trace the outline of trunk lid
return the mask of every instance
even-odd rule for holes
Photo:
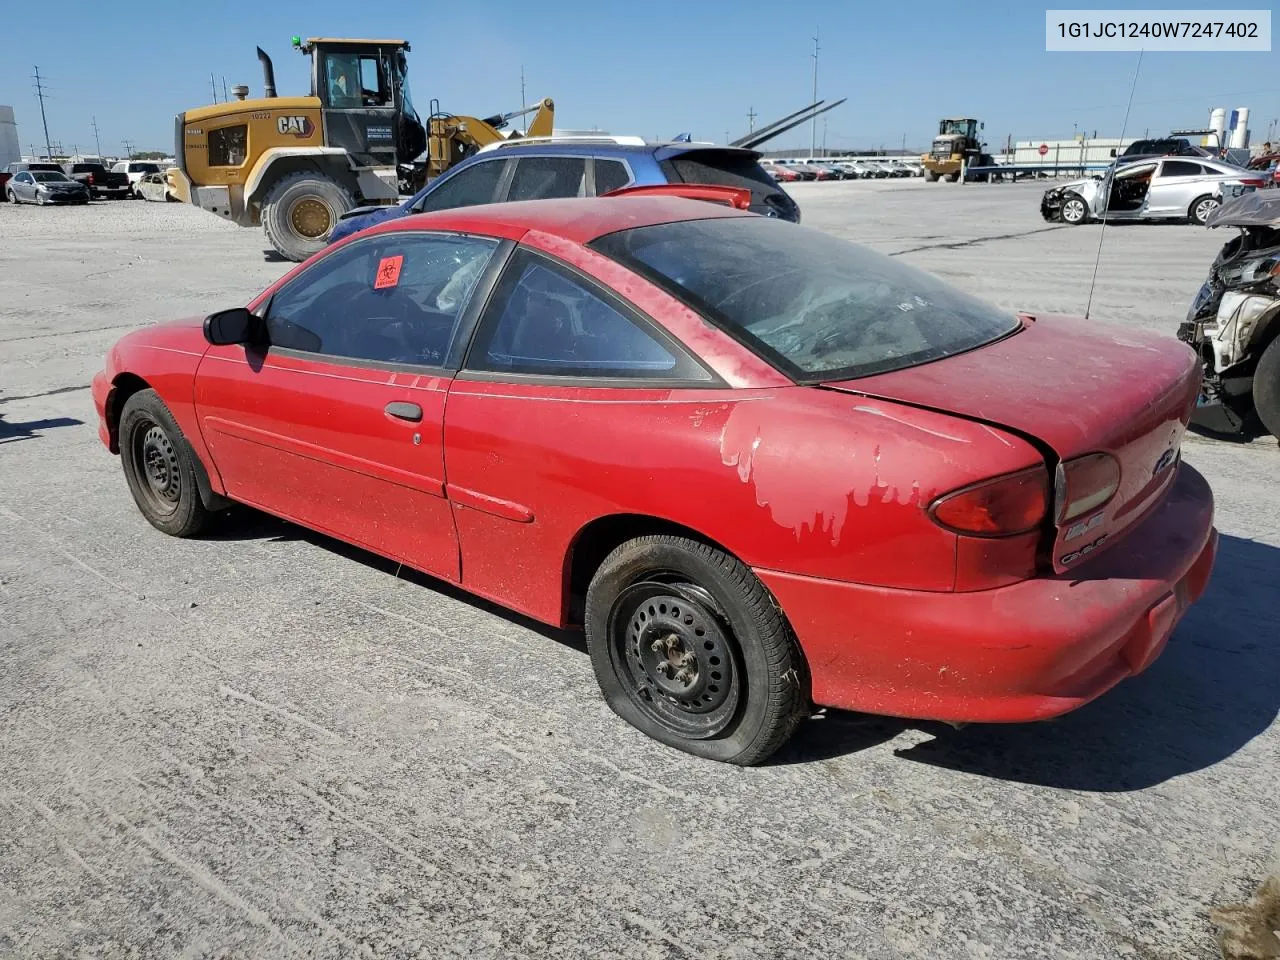
[[[1176,339],[1058,316],[1024,317],[1022,330],[1004,339],[972,351],[911,368],[825,385],[829,388],[950,413],[1006,429],[1038,442],[1053,470],[1062,461],[1097,452],[1109,453],[1119,462],[1121,473],[1118,491],[1104,507],[1056,526],[1052,555],[1055,571],[1062,572],[1091,553],[1109,546],[1161,499],[1175,474],[1180,443],[1199,391],[1201,372],[1195,353]]]

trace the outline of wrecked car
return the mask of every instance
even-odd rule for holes
[[[1110,167],[1104,174],[1084,178],[1051,188],[1042,196],[1041,213],[1045,220],[1079,225],[1094,219],[1133,220],[1184,219],[1203,225],[1211,213],[1238,191],[1256,189],[1266,185],[1266,180],[1253,172],[1206,158],[1166,157]]]
[[[1185,610],[1205,591],[1216,549],[1211,488],[1178,451],[1201,381],[1196,356],[1173,337],[991,307],[904,263],[810,228],[689,197],[727,190],[748,206],[747,189],[671,183],[637,188],[633,195],[479,205],[393,219],[334,244],[240,307],[132,332],[112,347],[92,387],[103,443],[116,454],[141,515],[166,534],[190,537],[238,501],[363,547],[543,622],[582,631],[607,706],[650,737],[707,759],[759,764],[784,743],[814,705],[951,722],[1032,722],[1075,710],[1156,661]],[[558,676],[528,661],[529,683],[553,688]]]
[[[1280,438],[1280,321],[1275,320],[1280,311],[1280,190],[1248,193],[1224,204],[1208,218],[1208,227],[1234,226],[1240,231],[1221,248],[1176,335],[1199,354],[1203,367],[1202,389],[1192,423],[1213,432],[1248,435],[1264,431]]]

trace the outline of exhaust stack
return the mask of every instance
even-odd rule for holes
[[[262,64],[264,83],[264,98],[273,98],[277,97],[273,66],[272,62],[269,56],[261,47],[256,48],[258,58]]]

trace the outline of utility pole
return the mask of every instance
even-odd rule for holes
[[[730,142],[730,132],[727,128],[725,131],[725,141],[726,145]]]
[[[36,93],[39,100],[48,158],[52,160],[52,149],[49,138],[45,108],[45,99],[46,95],[39,72],[38,65],[34,69],[34,78]]]
[[[131,161],[134,150],[133,143],[126,139],[122,139],[121,143],[126,149],[127,155],[126,159]]]
[[[213,101],[216,105],[218,101],[217,92],[217,87],[213,73],[210,74],[210,79]]]
[[[92,126],[95,136],[95,142],[97,150],[97,155],[100,159],[102,156],[100,142],[99,129],[96,120],[96,114],[92,119]]]
[[[812,38],[814,43],[814,51],[812,55],[813,63],[813,93],[812,102],[817,102],[818,59],[820,50],[819,39],[819,28],[815,26],[815,36]],[[812,118],[811,125],[811,144],[809,158],[811,161],[814,157],[814,152],[816,144],[816,115]]]
[[[521,104],[522,110],[527,108],[525,77],[524,68],[522,64],[520,70],[521,94]]]
[[[754,132],[754,121],[757,116],[752,105],[749,109],[747,116],[749,123],[749,132]]]
[[[825,159],[827,155],[827,119],[824,115],[823,135],[822,142],[822,155]]]

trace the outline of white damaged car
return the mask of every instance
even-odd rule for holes
[[[1203,158],[1164,157],[1110,167],[1104,174],[1073,181],[1050,189],[1042,196],[1041,213],[1046,220],[1078,225],[1093,219],[1122,220],[1149,220],[1170,219],[1187,220],[1202,225],[1221,204],[1242,191],[1263,187],[1267,183],[1257,173],[1222,162]]]

